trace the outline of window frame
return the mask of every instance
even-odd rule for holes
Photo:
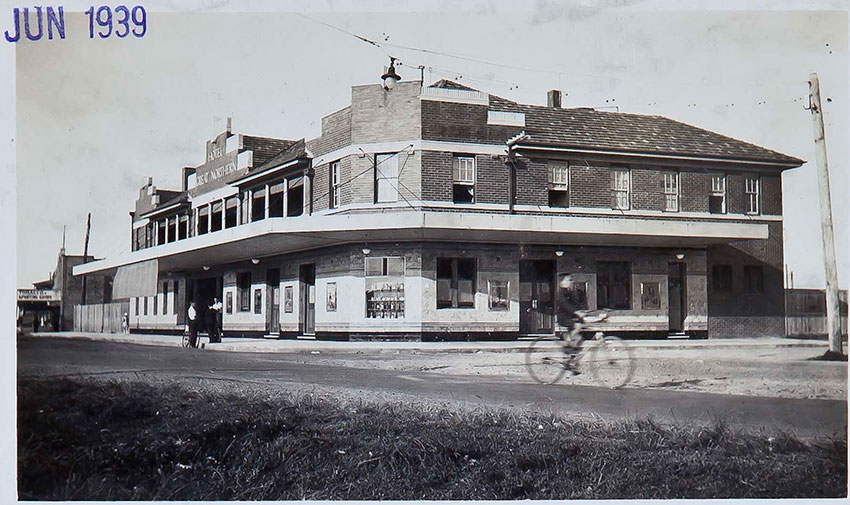
[[[337,209],[340,205],[340,198],[341,164],[339,160],[329,163],[329,202],[328,204],[330,209]]]
[[[632,182],[631,175],[631,169],[626,167],[610,167],[610,183],[611,205],[612,210],[631,210],[631,186]],[[624,175],[626,188],[621,188],[622,180],[618,181],[618,175]],[[621,206],[619,196],[624,193],[626,202],[625,206]]]
[[[440,299],[439,295],[435,296],[435,305],[438,310],[447,309],[475,309],[475,301],[478,285],[478,263],[476,258],[460,257],[438,257],[435,266],[435,281],[439,284],[440,280],[447,277],[439,277],[440,265],[441,262],[449,262],[450,267],[449,288],[449,300]],[[471,302],[465,301],[461,301],[461,297],[464,293],[460,287],[461,280],[469,280],[460,277],[461,265],[462,262],[471,266]]]
[[[760,186],[760,176],[757,174],[749,174],[744,176],[745,194],[747,202],[747,209],[746,214],[751,215],[760,215],[761,209],[761,204],[760,200],[761,196]]]
[[[727,174],[724,172],[716,172],[710,174],[711,180],[711,184],[709,196],[709,212],[713,214],[727,214],[727,189],[728,185],[727,180]],[[721,212],[711,212],[711,197],[721,197]],[[718,188],[717,181],[720,181],[722,187]]]
[[[732,293],[734,285],[734,271],[732,265],[728,264],[713,264],[711,270],[711,290],[712,294],[728,294]]]
[[[662,183],[664,199],[664,212],[680,212],[680,172],[673,170],[666,170],[662,172]]]
[[[557,160],[551,160],[547,163],[548,167],[549,199],[548,203],[550,208],[567,208],[570,204],[570,166],[568,162],[564,162]],[[559,193],[561,197],[565,199],[564,205],[553,205],[553,193]],[[556,170],[560,171],[563,168],[563,180],[556,180]]]
[[[746,293],[755,294],[761,294],[765,293],[764,271],[764,267],[760,265],[744,265],[743,269],[744,281],[744,288]]]
[[[398,153],[381,153],[374,156],[374,203],[394,203],[399,201],[400,191],[398,182],[399,178]],[[395,173],[394,177],[387,177],[380,167],[388,160],[394,160]],[[388,184],[394,195],[393,199],[382,199],[381,194],[381,189],[382,185],[381,181],[387,181],[383,184]],[[393,179],[395,184],[390,183]]]
[[[596,261],[596,296],[597,306],[599,309],[608,308],[615,310],[633,310],[634,303],[632,289],[632,265],[631,261],[613,260]],[[608,291],[614,291],[610,289],[607,291],[603,290],[602,275],[603,265],[609,265],[606,278],[605,280],[610,284],[609,287],[614,287],[613,279],[614,267],[615,264],[626,265],[626,278],[625,292],[628,304],[615,306],[611,302],[612,294]],[[607,303],[602,303],[603,292],[605,293]]]
[[[458,204],[476,204],[476,199],[477,165],[477,159],[475,155],[459,154],[453,154],[452,159],[452,195],[453,203]],[[470,193],[472,197],[470,201],[458,201],[455,196],[456,192],[455,187],[471,188]],[[463,171],[464,177],[460,177]],[[471,177],[468,176],[471,171]]]
[[[251,299],[252,275],[250,271],[245,271],[243,272],[237,272],[236,286],[237,294],[237,312],[251,312]]]

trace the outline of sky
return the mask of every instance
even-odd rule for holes
[[[783,4],[784,10],[759,10],[760,1],[741,11],[739,3],[713,3],[736,10],[707,10],[692,2],[669,4],[650,2],[530,2],[518,8],[507,2],[360,2],[283,3],[294,12],[276,11],[275,4],[259,2],[236,4],[207,0],[181,3],[179,13],[171,2],[149,2],[145,37],[88,39],[88,17],[66,4],[66,39],[15,44],[15,121],[16,283],[20,288],[47,278],[54,267],[65,227],[67,253],[82,255],[87,211],[92,213],[90,254],[106,258],[130,247],[130,211],[146,176],[152,176],[158,188],[179,189],[181,167],[203,163],[205,141],[224,129],[224,118],[232,115],[234,132],[294,139],[319,136],[321,117],[350,104],[350,85],[377,83],[390,54],[399,58],[402,79],[419,79],[418,65],[424,65],[426,82],[446,78],[519,102],[545,105],[547,89],[563,89],[565,106],[597,106],[625,112],[662,115],[808,160],[802,167],[783,173],[786,263],[794,273],[795,287],[824,287],[812,119],[807,104],[809,72],[819,73],[824,104],[840,282],[846,290],[850,276],[848,109],[848,17],[842,3],[816,5],[844,10],[794,10],[812,2]],[[0,31],[11,28],[11,9],[0,10]],[[320,21],[378,42],[377,48]]]

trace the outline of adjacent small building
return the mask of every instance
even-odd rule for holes
[[[72,270],[75,266],[88,262],[99,261],[94,256],[67,255],[64,248],[59,251],[56,267],[48,280],[34,283],[32,288],[18,288],[17,293],[17,306],[18,326],[23,331],[66,331],[74,328],[74,306],[83,302],[83,277],[73,275]],[[110,301],[112,290],[112,276],[89,275],[86,281],[86,303],[106,303]]]
[[[131,331],[182,331],[190,301],[203,312],[217,298],[224,303],[222,322],[225,335],[268,335],[338,339],[502,339],[552,333],[565,328],[560,305],[565,296],[564,275],[588,309],[611,309],[605,328],[622,335],[737,337],[778,336],[784,334],[782,171],[802,165],[803,160],[663,117],[560,106],[560,91],[549,91],[546,106],[522,104],[445,80],[426,87],[419,81],[401,82],[389,90],[379,85],[353,86],[350,105],[323,118],[321,136],[311,140],[255,137],[227,130],[207,142],[204,163],[182,169],[183,188],[163,191],[147,179],[131,214],[128,254],[76,266],[74,275],[115,275],[114,299],[129,299]]]

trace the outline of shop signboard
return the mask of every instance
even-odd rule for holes
[[[47,301],[61,301],[61,294],[59,291],[44,289],[25,289],[17,289],[17,302],[24,302]]]

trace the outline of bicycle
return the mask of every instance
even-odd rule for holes
[[[559,333],[555,337],[549,336],[539,337],[532,342],[525,353],[525,364],[529,374],[536,382],[543,384],[553,384],[558,381],[570,370],[574,375],[588,373],[599,383],[612,389],[623,387],[631,380],[636,366],[631,348],[626,342],[615,336],[607,336],[599,330],[589,339],[582,339],[577,348],[568,345],[568,332]],[[581,327],[572,331],[579,331],[587,326],[586,313],[579,313]],[[608,313],[604,313],[599,320],[605,319]]]

